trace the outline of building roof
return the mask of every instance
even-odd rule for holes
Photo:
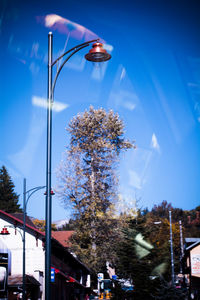
[[[5,219],[14,224],[14,226],[18,226],[22,228],[23,224],[23,220],[22,220],[15,216],[15,214],[11,214],[4,212],[6,211],[0,210],[0,217],[4,218]],[[45,237],[45,233],[40,231],[34,226],[30,225],[27,222],[26,225],[26,229],[30,230],[31,231],[36,234],[37,234],[38,238],[39,236],[43,238]]]
[[[10,215],[11,215],[22,221],[23,221],[23,213],[10,213]],[[37,228],[32,221],[29,216],[26,216],[26,224],[31,226]]]
[[[68,248],[70,245],[70,240],[69,240],[72,235],[75,232],[73,231],[52,231],[52,237],[58,241],[59,241],[59,242],[63,247]]]
[[[80,261],[71,253],[69,251],[67,248],[66,243],[67,237],[64,238],[62,242],[62,243],[56,238],[55,238],[52,233],[52,249],[57,246],[62,248],[65,253],[70,256],[70,259],[75,262],[75,263],[80,265],[86,270],[89,272],[91,272],[89,268]],[[20,227],[21,229],[23,225],[23,221],[10,214],[0,210],[0,217],[8,221],[14,225]],[[33,233],[32,234],[37,236],[37,238],[41,237],[44,241],[45,237],[45,232],[42,232],[37,229],[37,228],[30,225],[26,224],[26,230],[28,230]],[[70,234],[67,234],[69,240],[69,236]],[[72,236],[72,231],[71,233]],[[64,243],[65,245],[62,244]]]
[[[20,275],[16,275],[8,276],[8,286],[13,287],[18,286],[22,286],[23,282],[23,278],[22,275],[18,274]],[[40,284],[33,276],[29,275],[26,274],[25,281],[26,279],[26,285],[33,285],[40,286]]]
[[[200,240],[200,238],[185,238],[185,242],[188,243],[194,243]]]
[[[200,239],[197,240],[197,241],[193,243],[189,246],[186,248],[186,252],[187,251],[191,250],[200,244]]]

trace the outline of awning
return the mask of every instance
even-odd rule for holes
[[[79,286],[80,287],[85,288],[83,289],[88,289],[86,286],[82,285],[79,281],[67,274],[63,273],[63,272],[56,268],[54,268],[55,270],[55,274],[59,274],[65,278],[66,279],[66,283],[73,283]]]
[[[8,287],[18,287],[23,285],[23,276],[19,274],[20,275],[14,275],[8,276]],[[40,284],[33,276],[27,275],[25,277],[26,285],[28,286],[32,285],[36,286],[40,286]]]

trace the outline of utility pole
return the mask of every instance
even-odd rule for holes
[[[183,221],[179,220],[180,237],[180,247],[181,251],[180,258],[180,271],[181,275],[183,273],[182,264],[182,259],[184,255],[183,240],[182,226],[182,222]]]
[[[169,211],[169,215],[170,227],[170,242],[171,258],[171,271],[172,283],[173,287],[175,283],[174,268],[174,262],[173,249],[173,245],[172,230],[172,224],[171,215],[171,211]]]
[[[23,286],[22,299],[25,300],[26,300],[26,243],[26,235],[25,237],[26,231],[26,193],[26,180],[24,177],[23,186],[23,239],[22,237],[23,245]]]

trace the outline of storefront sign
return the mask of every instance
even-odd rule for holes
[[[51,268],[51,282],[55,282],[55,268]]]
[[[200,254],[192,254],[191,257],[191,273],[194,274],[200,274]]]

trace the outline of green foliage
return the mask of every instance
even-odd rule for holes
[[[60,228],[58,229],[61,231],[71,231],[75,230],[75,221],[72,219],[70,219],[68,223],[66,223]]]
[[[77,254],[81,261],[82,261],[92,269],[96,272],[106,272],[106,260],[112,263],[116,263],[116,253],[115,251],[116,243],[119,238],[118,231],[118,225],[116,220],[110,218],[109,214],[103,214],[103,216],[96,218],[94,223],[90,224],[87,220],[82,217],[76,220],[76,225],[75,232],[71,239],[72,245],[71,250]]]
[[[173,208],[171,204],[166,201],[163,201],[162,203],[158,205],[154,205],[154,206],[150,212],[148,212],[148,219],[152,219],[151,222],[157,221],[161,221],[164,219],[168,219],[169,217],[169,210],[173,211],[172,212],[172,221],[177,224],[176,227],[179,227],[178,223],[180,219],[182,221],[183,231],[185,237],[200,237],[200,233],[199,229],[200,225],[200,208],[199,206],[194,209],[187,211],[188,210],[183,210],[179,208]],[[197,218],[197,213],[199,214]],[[189,223],[189,219],[190,217],[190,221]]]
[[[89,111],[85,111],[83,114],[79,114],[72,119],[67,130],[71,134],[70,146],[67,152],[67,156],[66,160],[62,162],[61,171],[59,175],[62,197],[65,207],[69,206],[73,208],[73,214],[76,221],[76,232],[72,239],[72,243],[73,251],[85,262],[96,271],[100,271],[107,259],[112,259],[114,254],[110,246],[117,236],[114,226],[115,221],[111,218],[112,212],[112,205],[117,197],[117,179],[116,174],[117,158],[120,151],[134,147],[131,143],[124,138],[124,126],[118,115],[112,111],[106,112],[103,108],[95,110],[92,106]]]
[[[157,253],[153,246],[150,242],[146,237],[145,226],[146,218],[139,213],[137,220],[129,220],[126,226],[124,226],[123,233],[123,237],[118,245],[117,250],[118,259],[119,259],[117,267],[117,275],[121,278],[128,279],[134,286],[134,299],[152,299],[150,295],[155,287],[155,283],[151,279],[152,273],[155,268],[158,264],[157,257]]]
[[[18,205],[19,196],[14,191],[15,186],[14,185],[8,172],[4,165],[0,170],[0,209],[8,213],[22,212],[22,208],[21,210],[19,203]]]
[[[174,287],[167,282],[163,280],[162,279],[158,288],[157,286],[153,299],[158,300],[184,300],[189,298],[185,298],[188,296],[187,291],[183,290],[185,289],[179,288]]]
[[[180,258],[181,254],[180,243],[180,228],[179,221],[182,220],[182,226],[183,238],[188,237],[200,237],[200,233],[199,229],[200,225],[200,220],[198,217],[198,207],[193,210],[188,211],[177,208],[173,208],[171,204],[164,200],[161,204],[155,205],[151,211],[147,213],[146,217],[147,217],[146,227],[149,238],[154,245],[159,249],[160,253],[160,257],[165,257],[167,261],[170,261],[170,257],[169,230],[169,209],[172,213],[172,222],[173,242],[173,246],[175,269],[175,273],[178,273],[180,270]],[[165,274],[165,278],[167,281],[170,277],[170,273],[171,271],[169,267],[168,270]],[[191,222],[188,222],[188,217],[190,217]],[[154,224],[159,222],[160,220],[160,224]],[[168,238],[166,238],[167,232],[168,234]]]
[[[163,202],[162,200],[162,203],[158,205],[154,205],[154,207],[152,209],[151,214],[156,217],[161,218],[168,218],[169,216],[169,210],[172,210],[172,206],[170,202],[169,204],[165,199]]]
[[[46,231],[45,230],[45,220],[33,219],[32,221],[33,223],[37,228],[38,229],[42,232]],[[55,224],[51,224],[51,230],[53,231],[57,231],[56,225]]]
[[[199,237],[199,231],[198,208],[190,211],[183,211],[182,209],[174,208],[164,200],[162,203],[156,206],[155,205],[151,211],[138,211],[138,215],[136,219],[130,217],[124,218],[124,221],[122,231],[123,235],[116,248],[117,250],[118,263],[116,267],[117,274],[119,278],[129,279],[135,286],[133,299],[186,299],[185,291],[182,289],[176,289],[170,285],[171,279],[171,271],[170,238],[169,209],[172,211],[172,222],[173,246],[175,269],[175,274],[180,273],[180,226],[178,222],[180,220],[182,221],[183,237],[195,236],[196,233]],[[189,225],[187,221],[189,214],[191,217],[191,222]],[[152,245],[154,248],[149,248],[148,244]],[[124,295],[121,299],[126,299]]]

